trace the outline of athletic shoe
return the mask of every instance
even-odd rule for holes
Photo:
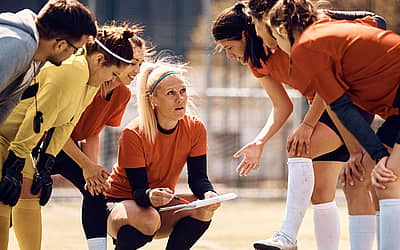
[[[297,250],[297,244],[292,242],[291,241],[288,236],[281,232],[276,232],[271,238],[264,240],[255,241],[253,244],[254,248],[258,250]]]

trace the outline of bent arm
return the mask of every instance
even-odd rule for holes
[[[207,172],[207,158],[206,154],[199,156],[193,157],[189,157],[187,161],[188,180],[189,186],[194,195],[200,199],[205,199],[204,194],[209,191],[215,192],[215,191],[208,177]]]
[[[87,157],[92,161],[97,164],[98,162],[99,153],[99,149],[100,141],[99,134],[95,134],[87,137],[85,142],[82,142],[82,150]]]
[[[63,148],[63,151],[73,160],[79,165],[82,169],[89,165],[95,164],[95,162],[89,156],[89,155],[82,151],[81,150],[75,143],[71,138],[69,138]],[[87,147],[87,150],[90,151],[89,147]]]
[[[344,94],[332,103],[330,106],[336,114],[344,126],[356,137],[359,142],[375,161],[378,162],[382,158],[389,155],[387,150],[366,121],[362,117],[348,96]]]
[[[313,128],[315,127],[325,109],[325,107],[323,99],[317,94],[315,94],[313,101],[310,106],[303,120],[303,123]]]
[[[272,104],[272,109],[267,121],[263,128],[260,132],[256,137],[254,141],[260,141],[263,145],[268,142],[271,137],[277,133],[287,120],[293,110],[293,105],[283,85],[270,77],[268,76],[259,79],[266,93],[270,99]]]

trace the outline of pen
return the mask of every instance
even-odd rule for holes
[[[186,204],[187,204],[191,203],[187,200],[177,195],[173,195],[173,199],[180,201]],[[158,189],[161,191],[166,191],[162,188]]]
[[[174,198],[176,200],[182,201],[183,203],[187,204],[191,203],[189,201],[177,195],[174,195],[173,199]]]

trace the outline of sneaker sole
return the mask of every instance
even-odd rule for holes
[[[283,249],[278,247],[272,246],[267,246],[263,244],[262,244],[257,243],[253,244],[254,249],[259,250],[281,250]],[[297,250],[297,247],[293,247],[291,248],[287,248],[284,250]]]
[[[254,246],[254,249],[259,250],[281,250],[280,248],[272,246],[266,246],[262,244],[255,243],[253,246]]]

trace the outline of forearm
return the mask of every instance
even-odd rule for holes
[[[63,151],[73,160],[79,165],[82,169],[94,163],[86,154],[79,149],[79,148],[71,138],[69,138],[65,144],[63,148]]]
[[[146,171],[146,167],[142,167],[140,168],[127,168],[125,169],[127,176],[129,182],[131,187],[133,200],[134,199],[135,200],[137,204],[143,207],[148,207],[152,205],[150,200],[149,193],[150,188],[149,187],[147,173]]]
[[[343,95],[331,104],[330,106],[336,114],[344,126],[356,137],[359,142],[375,161],[377,161],[383,157],[390,155],[386,149],[380,139],[376,136],[374,132],[369,125],[363,118],[360,114],[357,109],[352,103],[349,97],[345,95]]]
[[[193,157],[189,157],[187,162],[188,176],[188,180],[189,186],[194,195],[200,199],[204,199],[204,195],[207,191],[211,191],[215,192],[214,188],[211,183],[207,175],[207,158],[205,154],[201,156]]]
[[[272,110],[265,125],[258,135],[256,136],[255,141],[259,141],[264,145],[271,137],[277,133],[287,120],[293,110],[293,105],[285,89],[282,84],[276,81],[269,77],[265,77],[260,79],[262,85],[267,94],[271,101],[272,105]]]
[[[322,98],[317,94],[316,93],[312,103],[309,108],[303,120],[303,123],[313,128],[315,127],[325,109],[324,102]]]
[[[326,109],[329,115],[339,132],[342,137],[343,140],[346,147],[350,153],[361,152],[362,150],[360,143],[357,140],[343,125],[342,123],[337,116],[332,110],[329,106],[326,106]]]
[[[98,134],[90,136],[87,138],[86,138],[85,142],[82,142],[81,145],[83,153],[91,160],[96,163],[98,163],[100,138]]]
[[[290,114],[290,112],[285,112],[285,110],[277,109],[273,108],[273,109],[270,114],[266,123],[263,128],[259,133],[254,140],[255,141],[259,141],[263,144],[264,144],[270,140],[270,138],[274,136],[282,127],[287,120]]]

